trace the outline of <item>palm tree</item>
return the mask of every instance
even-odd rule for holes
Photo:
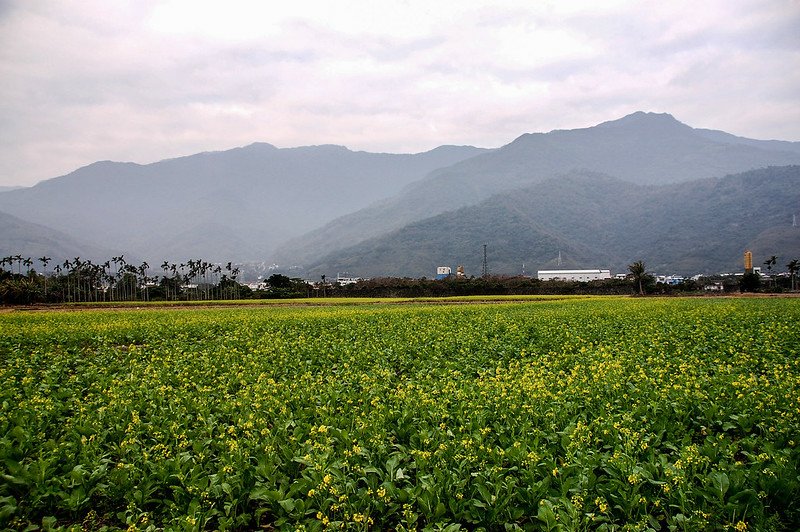
[[[791,290],[794,291],[795,289],[795,276],[800,269],[800,259],[794,259],[789,262],[786,266],[789,271],[791,280]]]
[[[216,274],[215,279],[216,283],[215,283],[218,288],[217,297],[218,299],[222,299],[219,291],[220,278],[220,274],[222,270],[222,268],[219,264],[214,267],[214,273]]]
[[[65,259],[62,266],[64,273],[64,278],[66,286],[66,296],[65,301],[70,301],[74,300],[72,295],[73,289],[72,285],[71,264],[72,264],[69,259]]]
[[[116,281],[122,280],[122,274],[123,268],[126,263],[124,259],[124,255],[121,255],[117,257],[112,257],[112,261],[116,267],[116,271],[114,276]],[[113,284],[112,289],[111,299],[113,300]],[[123,286],[119,286],[117,292],[120,288]],[[114,284],[119,284],[115,282]],[[119,294],[116,296],[119,297]]]
[[[60,264],[56,264],[54,267],[54,271],[56,275],[56,281],[58,281],[61,286],[61,301],[63,302],[65,298],[64,293],[63,280],[61,277],[62,266]]]
[[[633,276],[635,284],[638,284],[639,295],[644,295],[643,288],[643,281],[646,276],[646,270],[645,263],[639,259],[628,266],[628,270]]]
[[[240,268],[236,267],[231,270],[232,282],[233,280],[234,298],[238,300],[240,296],[239,289],[238,277],[240,273]]]
[[[82,263],[80,257],[76,257],[71,264],[72,266],[72,273],[74,273],[75,281],[75,288],[74,293],[77,298],[76,300],[80,302],[81,292],[81,269]]]
[[[186,285],[192,284],[196,284],[195,278],[197,274],[198,270],[198,265],[196,261],[192,259],[188,259],[185,265],[187,271],[184,276],[186,281]],[[197,296],[197,289],[195,286],[194,292],[187,290],[187,297],[190,299]]]
[[[168,272],[169,270],[169,262],[165,260],[165,261],[162,262],[161,267],[164,272],[164,276],[163,277],[164,281],[166,281]],[[166,282],[164,282],[163,285],[165,288],[165,299],[169,301],[169,284]]]
[[[45,301],[47,298],[47,276],[46,269],[47,265],[52,259],[48,257],[44,256],[43,256],[38,259],[42,264],[43,266],[44,285],[45,295]]]
[[[191,297],[187,286],[189,283],[189,276],[185,272],[187,265],[186,263],[180,263],[178,267],[180,271],[179,276],[179,282],[181,286],[181,293],[185,296],[187,300]]]
[[[232,274],[232,262],[228,262],[225,267],[225,268],[228,273],[225,275],[223,275],[223,279],[227,280],[231,278]],[[231,299],[233,298],[233,294],[231,289],[228,290]],[[227,287],[227,282],[226,285]]]
[[[172,278],[174,282],[173,291],[174,289],[174,299],[177,300],[180,286],[180,280],[177,273],[178,265],[172,262],[169,267],[172,274]]]
[[[774,255],[762,263],[767,267],[771,285],[773,282],[771,272],[773,265],[774,267],[778,259],[778,257]]]
[[[776,264],[778,257],[774,255],[769,258],[763,263],[767,268],[771,275],[771,270],[774,265]]]
[[[149,264],[144,260],[138,269],[138,272],[142,281],[141,281],[143,285],[142,290],[142,297],[145,302],[148,298],[147,293],[147,288],[148,278],[147,273],[149,269]]]
[[[130,286],[129,297],[131,301],[136,299],[137,282],[137,278],[138,268],[131,264],[125,264],[123,274],[126,281],[124,284]],[[128,288],[126,285],[126,290]]]
[[[103,291],[104,295],[103,297],[104,301],[110,300],[110,294],[112,285],[111,276],[108,271],[110,268],[110,261],[106,260],[102,265],[101,279],[103,287]]]
[[[99,273],[101,269],[98,265],[93,264],[90,259],[84,263],[84,269],[85,273],[87,298],[88,300],[99,301],[99,292],[98,288],[99,282]]]
[[[205,300],[210,299],[209,294],[209,285],[208,274],[211,268],[211,264],[205,261],[198,259],[203,290],[203,299]]]

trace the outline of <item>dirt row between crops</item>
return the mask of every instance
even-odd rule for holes
[[[150,303],[143,305],[104,303],[58,304],[0,305],[0,313],[27,311],[42,312],[69,311],[122,310],[170,309],[183,310],[191,309],[246,308],[293,308],[339,306],[404,305],[456,305],[489,304],[532,303],[581,299],[581,296],[541,296],[524,296],[501,299],[490,298],[480,299],[413,298],[396,301],[341,301],[336,298],[328,298],[321,302],[295,301],[260,303],[229,303],[224,301],[192,304]],[[645,298],[668,297],[684,297],[710,299],[721,298],[800,298],[800,293],[769,294],[752,293],[740,294],[707,294],[689,295],[685,294],[670,296],[657,295],[643,296]]]
[[[70,305],[57,304],[51,305],[42,304],[11,306],[0,306],[0,313],[29,311],[38,312],[70,312],[106,310],[122,311],[127,310],[147,310],[151,309],[166,310],[215,309],[227,308],[236,309],[302,308],[346,306],[403,305],[453,305],[488,304],[528,303],[565,300],[569,298],[555,297],[549,297],[545,299],[502,299],[446,300],[424,299],[416,300],[390,301],[340,302],[333,299],[318,303],[308,302],[264,303],[215,303],[211,302],[199,304],[150,304],[141,306],[129,305],[120,305],[111,303]]]

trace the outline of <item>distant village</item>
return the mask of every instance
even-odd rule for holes
[[[741,290],[744,275],[754,274],[764,288],[774,290],[783,287],[794,291],[793,274],[797,274],[797,261],[792,261],[787,265],[788,271],[779,271],[777,264],[777,257],[773,256],[764,261],[765,268],[752,265],[752,253],[746,250],[743,259],[743,270],[735,272],[722,272],[714,274],[697,274],[688,276],[647,272],[647,279],[657,292],[664,292],[667,287],[680,291],[729,292]],[[619,283],[632,281],[633,275],[630,271],[613,273],[611,269],[565,269],[537,270],[535,276],[524,273],[524,265],[522,274],[512,276],[508,275],[490,276],[495,279],[510,278],[536,280],[550,284],[565,283],[590,283],[601,284],[615,281]],[[373,284],[387,281],[388,277],[378,277],[381,281],[346,273],[337,273],[337,277],[305,281],[312,289],[319,290],[323,285],[330,289],[348,287],[373,281]],[[463,265],[458,265],[455,270],[450,266],[437,266],[432,278],[423,278],[418,280],[454,281],[474,279],[475,276],[467,274]],[[251,290],[269,290],[268,276],[260,276],[258,280],[246,283]],[[271,272],[284,271],[278,264],[271,264],[266,268]],[[485,263],[479,278],[489,277]],[[293,270],[302,270],[298,267],[287,268],[290,275]]]
[[[629,271],[613,274],[610,269],[564,269],[538,270],[535,275],[489,275],[485,254],[480,276],[468,275],[463,266],[438,266],[429,278],[362,277],[342,272],[330,278],[323,274],[319,279],[310,280],[301,268],[283,269],[276,264],[216,264],[198,259],[179,264],[162,263],[163,275],[152,274],[154,269],[145,262],[138,266],[127,263],[121,255],[101,264],[76,259],[48,268],[49,257],[38,258],[43,268],[36,269],[34,259],[14,255],[0,259],[0,304],[136,301],[182,301],[321,297],[425,297],[467,295],[605,294],[665,294],[676,293],[783,292],[795,290],[800,261],[795,259],[786,264],[787,271],[782,271],[776,256],[769,257],[759,266],[754,266],[752,252],[746,251],[743,258],[743,271],[710,275],[699,274],[694,276],[664,275],[647,271],[644,262],[638,261],[628,266]]]

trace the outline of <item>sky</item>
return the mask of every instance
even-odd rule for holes
[[[498,147],[525,133],[587,127],[640,110],[669,113],[690,126],[717,129],[752,138],[800,141],[800,0],[683,0],[627,2],[615,0],[372,1],[119,0],[0,0],[0,185],[31,185],[100,160],[130,161],[144,164],[174,157],[264,142],[284,147],[332,143],[372,152],[415,153],[446,144]]]

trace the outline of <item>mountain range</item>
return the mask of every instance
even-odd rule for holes
[[[800,256],[800,239],[791,217],[800,210],[800,142],[745,139],[720,131],[693,128],[666,114],[639,112],[588,128],[526,134],[495,150],[452,145],[413,155],[365,153],[333,145],[282,149],[263,143],[221,152],[206,153],[149,164],[99,162],[29,188],[0,192],[0,211],[15,217],[13,227],[1,217],[0,254],[28,254],[24,245],[47,227],[57,228],[73,251],[65,257],[113,250],[151,261],[199,258],[215,261],[265,261],[302,266],[309,277],[344,272],[364,276],[432,276],[436,266],[463,264],[470,273],[479,274],[483,243],[487,245],[491,273],[512,274],[555,266],[560,252],[563,266],[623,269],[629,261],[641,259],[661,272],[696,273],[737,269],[746,246],[758,253]]]
[[[309,275],[333,271],[357,271],[366,276],[389,276],[432,277],[438,266],[464,266],[468,276],[482,274],[483,244],[487,244],[487,264],[489,273],[517,274],[534,273],[537,269],[606,268],[625,273],[627,264],[643,258],[650,269],[661,273],[706,274],[741,270],[743,249],[751,249],[757,260],[775,254],[790,258],[800,257],[800,228],[792,226],[792,214],[800,205],[800,165],[760,169],[734,175],[659,186],[636,185],[598,173],[582,171],[561,175],[537,184],[493,196],[476,204],[407,224],[401,228],[332,253],[309,265]]]
[[[420,179],[436,168],[447,166],[485,151],[471,147],[443,146],[425,153],[406,155],[354,152],[340,146],[315,146],[281,149],[265,143],[256,144],[221,152],[204,153],[145,165],[104,161],[81,168],[67,175],[41,182],[33,187],[0,193],[0,211],[31,222],[54,228],[104,248],[125,250],[129,255],[148,260],[185,260],[194,256],[213,261],[266,260],[276,245],[290,237],[297,236],[335,218],[398,192],[404,185]],[[8,249],[8,235],[0,243],[0,252],[27,253]]]
[[[637,112],[618,120],[583,129],[556,131],[545,134],[525,134],[503,147],[434,172],[421,181],[411,184],[399,195],[338,219],[298,239],[292,240],[278,249],[278,262],[312,262],[314,258],[400,228],[409,223],[485,200],[492,195],[539,183],[565,173],[581,170],[600,172],[633,184],[643,185],[668,184],[724,175],[772,165],[800,164],[800,143],[785,143],[744,139],[721,132],[694,129],[674,119],[671,115]]]

